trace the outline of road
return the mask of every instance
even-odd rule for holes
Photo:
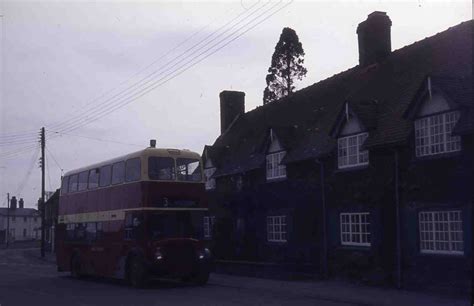
[[[209,283],[205,286],[196,286],[177,282],[163,281],[154,282],[146,289],[134,289],[119,281],[101,278],[71,279],[67,273],[57,273],[53,257],[43,261],[39,257],[39,249],[0,249],[0,306],[23,305],[27,306],[46,305],[74,306],[85,305],[214,305],[280,305],[357,306],[417,306],[421,305],[442,306],[463,306],[472,305],[466,297],[452,296],[444,296],[437,293],[427,293],[359,285],[338,281],[283,281],[218,274],[212,274]]]
[[[269,287],[265,289],[259,288],[249,288],[228,280],[222,285],[223,278],[232,278],[232,276],[212,275],[209,284],[205,286],[196,286],[173,282],[160,281],[152,283],[149,288],[139,290],[131,288],[120,282],[106,279],[90,278],[83,280],[78,280],[70,278],[67,273],[57,273],[54,265],[25,255],[26,250],[0,250],[0,306],[25,305],[59,305],[63,306],[84,305],[214,305],[295,305],[349,306],[358,304],[341,301],[335,301],[325,298],[316,298]]]

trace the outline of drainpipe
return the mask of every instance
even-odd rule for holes
[[[323,272],[323,276],[324,278],[328,278],[328,271],[327,248],[327,242],[326,219],[326,206],[325,189],[324,184],[325,186],[324,164],[323,162],[317,159],[316,160],[316,164],[317,162],[320,166],[320,178],[321,190],[322,212],[322,222],[323,250],[322,255]]]
[[[401,240],[400,207],[399,182],[399,153],[396,148],[394,152],[395,166],[395,193],[396,215],[396,247],[397,281],[397,288],[400,289],[402,281],[401,278]]]

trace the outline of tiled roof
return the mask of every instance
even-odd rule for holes
[[[364,146],[371,148],[405,143],[412,128],[412,122],[403,115],[426,77],[430,75],[447,77],[437,79],[451,98],[464,105],[472,106],[472,84],[462,83],[469,89],[459,94],[458,86],[445,80],[472,78],[472,42],[474,21],[470,20],[426,39],[392,52],[383,62],[365,67],[357,66],[298,91],[287,97],[259,107],[240,116],[225,133],[217,138],[213,147],[226,148],[219,153],[219,164],[223,166],[215,174],[219,176],[247,171],[263,165],[265,152],[261,150],[261,144],[269,129],[273,128],[287,151],[287,155],[282,162],[286,163],[313,158],[332,152],[336,142],[329,135],[337,117],[347,101],[364,125],[372,129]],[[460,119],[462,131],[472,129],[472,111]]]

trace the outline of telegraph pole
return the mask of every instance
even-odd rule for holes
[[[10,195],[11,194],[7,193],[7,225],[5,239],[6,237],[6,247],[10,246],[9,245],[9,222],[10,218],[9,214],[10,206]]]
[[[44,258],[45,256],[45,221],[45,130],[43,126],[41,129],[41,171],[42,175],[41,182],[42,183],[41,188],[41,257]]]

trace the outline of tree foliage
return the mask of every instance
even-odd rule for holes
[[[304,63],[304,56],[305,54],[301,43],[295,31],[291,28],[285,27],[281,34],[272,57],[271,65],[268,70],[268,74],[266,78],[267,87],[265,88],[263,100],[264,104],[271,102],[287,95],[293,92],[295,88],[294,85],[295,80],[300,80],[306,75],[307,71],[303,65]]]

